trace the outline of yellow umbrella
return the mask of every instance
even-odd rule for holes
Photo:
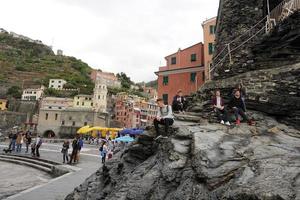
[[[89,126],[84,126],[80,128],[77,132],[79,134],[83,134],[87,133],[87,130],[91,127]]]

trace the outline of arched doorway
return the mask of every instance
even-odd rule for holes
[[[48,131],[45,131],[43,137],[47,138],[51,138],[55,137],[55,135],[54,131],[50,130],[46,130]]]

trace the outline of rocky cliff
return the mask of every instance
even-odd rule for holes
[[[91,199],[89,200],[104,199],[114,200],[167,199],[171,200],[194,199],[212,200],[219,199],[250,199],[288,200],[300,199],[300,161],[299,157],[300,149],[300,132],[277,122],[273,118],[256,113],[251,114],[258,121],[257,125],[250,127],[244,124],[239,127],[229,128],[221,125],[205,123],[198,124],[186,123],[180,123],[170,131],[169,138],[158,141],[153,140],[154,136],[152,130],[139,137],[137,143],[117,155],[82,184],[71,194],[67,196],[66,200]]]

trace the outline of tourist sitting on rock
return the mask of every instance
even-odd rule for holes
[[[178,112],[179,111],[180,113],[185,112],[186,106],[186,99],[183,95],[182,90],[178,90],[177,94],[178,95],[174,96],[172,104],[172,108],[174,112]]]
[[[246,113],[246,106],[245,102],[246,92],[246,88],[242,86],[244,85],[241,83],[238,84],[234,86],[236,87],[234,88],[232,93],[232,97],[234,96],[234,92],[237,90],[239,90],[241,95],[241,98],[243,101],[245,111]]]
[[[218,119],[222,125],[223,124],[230,125],[230,123],[228,119],[228,114],[226,109],[224,105],[224,101],[222,97],[221,98],[220,90],[216,90],[215,92],[215,96],[212,99],[212,105],[217,115]]]
[[[252,122],[250,122],[246,114],[245,113],[245,106],[243,100],[242,101],[240,90],[235,90],[234,93],[234,95],[230,101],[228,105],[234,112],[236,123],[238,126],[240,123],[239,115],[241,116],[243,121],[248,121],[248,122],[251,126]]]
[[[172,108],[170,105],[166,105],[164,104],[163,99],[157,99],[158,109],[159,107],[158,112],[156,117],[154,120],[154,126],[157,134],[157,138],[155,139],[161,138],[159,137],[167,138],[167,134],[168,132],[169,126],[173,125],[174,121],[172,110]],[[165,126],[165,130],[163,134],[164,135],[160,135],[159,127],[159,123],[160,124]]]

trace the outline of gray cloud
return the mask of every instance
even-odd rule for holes
[[[50,45],[54,39],[54,47],[63,49],[65,54],[77,57],[88,63],[93,67],[108,71],[118,72],[123,71],[130,75],[134,81],[148,81],[156,78],[154,74],[158,67],[165,64],[164,57],[176,51],[179,47],[184,48],[197,42],[202,41],[202,29],[201,25],[202,21],[216,15],[218,7],[218,0],[105,0],[46,0],[42,1],[34,0],[28,0],[25,2],[18,0],[3,1],[0,8],[5,12],[0,12],[0,24],[5,28],[31,37],[40,39]],[[16,4],[20,7],[16,9]]]

